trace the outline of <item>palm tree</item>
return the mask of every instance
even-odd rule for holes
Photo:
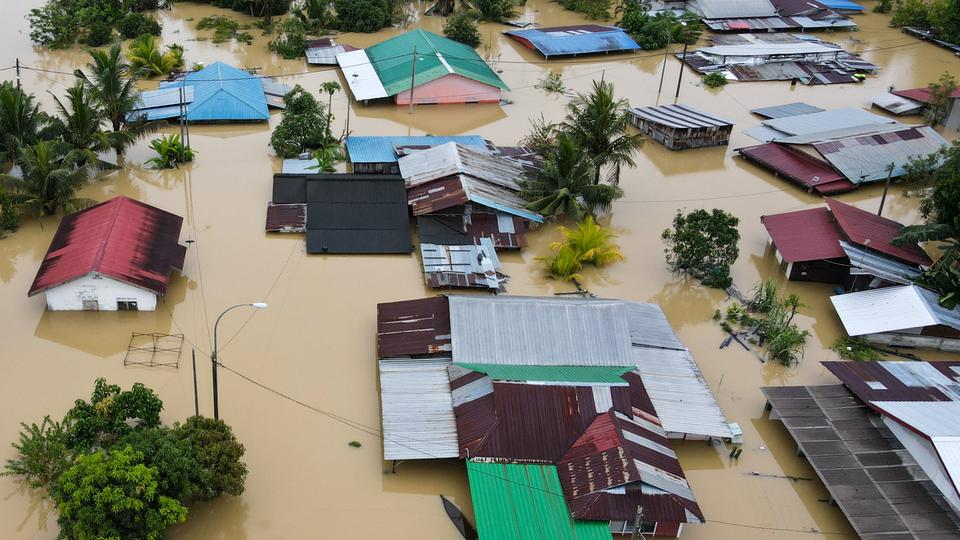
[[[335,81],[329,81],[321,84],[321,91],[328,94],[328,103],[326,119],[328,133],[330,133],[332,120],[332,97],[336,92],[341,90],[341,87],[339,83]]]
[[[114,139],[113,144],[118,156],[122,156],[125,149],[136,139],[156,130],[156,124],[146,122],[141,118],[134,118],[133,114],[141,97],[135,83],[143,73],[132,68],[124,58],[120,45],[116,43],[106,50],[90,49],[92,62],[88,63],[89,76],[77,69],[76,75],[83,80],[88,87],[91,96],[111,126],[114,133],[124,132],[128,137]]]
[[[599,184],[602,167],[613,165],[609,180],[615,184],[619,181],[620,170],[623,165],[636,166],[632,153],[642,146],[643,140],[641,134],[632,134],[628,132],[631,114],[627,100],[615,98],[613,84],[602,81],[594,81],[593,90],[590,94],[578,94],[568,105],[568,113],[561,128],[581,147],[594,163],[594,184]]]
[[[98,163],[97,153],[109,150],[117,145],[118,140],[121,145],[133,142],[127,132],[104,132],[102,128],[103,114],[96,107],[90,92],[84,84],[79,82],[67,90],[66,103],[53,95],[60,116],[53,119],[53,125],[57,136],[80,153],[84,164],[93,165]]]
[[[28,95],[9,81],[4,81],[0,86],[0,163],[14,159],[20,146],[24,144],[33,144],[40,138],[42,133],[49,127],[50,121],[49,117],[39,109],[33,95]]]
[[[19,150],[15,162],[21,168],[22,178],[4,174],[0,176],[0,187],[7,191],[12,202],[20,209],[41,215],[50,215],[58,212],[71,213],[95,204],[95,201],[74,197],[87,180],[87,170],[83,165],[84,159],[83,152],[72,148],[63,141],[49,140],[23,146]]]
[[[592,216],[588,216],[572,230],[562,226],[558,227],[566,242],[556,242],[550,245],[552,249],[559,250],[565,245],[569,247],[580,256],[581,261],[590,263],[600,267],[624,260],[624,256],[617,245],[612,243],[612,239],[617,236],[607,229],[597,224]]]
[[[167,52],[163,52],[157,37],[149,34],[143,34],[134,40],[129,46],[126,56],[132,68],[141,71],[148,76],[168,74],[175,69],[183,66],[184,62],[182,46],[176,44],[169,46]]]
[[[547,156],[536,178],[525,183],[522,195],[529,202],[527,208],[547,216],[568,215],[579,221],[585,214],[605,211],[613,202],[624,194],[618,186],[594,183],[593,176],[595,167],[592,162],[570,137],[562,133],[556,138],[556,146]]]

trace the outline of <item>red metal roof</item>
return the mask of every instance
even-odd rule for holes
[[[95,206],[65,217],[60,224],[29,291],[29,296],[95,272],[162,295],[167,291],[171,269],[182,270],[187,247],[177,244],[184,218],[124,196],[119,196]]]
[[[767,143],[760,145],[738,149],[741,155],[776,174],[804,187],[822,194],[839,193],[856,189],[857,185],[849,181],[828,163],[789,146],[776,143]]]
[[[827,361],[821,363],[861,400],[868,404],[872,401],[953,401],[953,399],[938,388],[936,380],[926,380],[921,376],[912,375],[907,378],[886,368],[890,365],[903,365],[903,362],[865,362],[843,361]],[[937,362],[911,362],[907,367],[923,369],[923,365],[931,367],[936,371],[929,371],[930,374],[938,373],[943,375],[953,382],[958,375],[953,368],[960,369],[960,361],[939,361]],[[871,387],[869,382],[878,383]]]
[[[910,263],[921,265],[929,265],[933,262],[920,247],[916,245],[895,246],[891,242],[899,236],[903,225],[897,222],[860,209],[828,197],[825,201],[837,224],[850,241],[863,246],[870,240],[868,248]]]
[[[379,358],[443,353],[451,351],[449,305],[445,295],[431,298],[378,304],[378,326],[377,333]]]
[[[897,90],[890,91],[893,94],[905,98],[927,104],[930,103],[930,88],[913,88],[915,89]],[[960,98],[960,89],[957,89],[951,94],[951,98]]]
[[[839,243],[843,238],[835,225],[827,208],[810,209],[760,217],[761,221],[767,230],[775,246],[786,262],[795,262],[843,258],[845,254]]]

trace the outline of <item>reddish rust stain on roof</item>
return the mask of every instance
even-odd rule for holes
[[[741,155],[780,176],[823,195],[855,190],[858,186],[848,180],[828,163],[787,145],[775,143],[768,143],[740,149]]]

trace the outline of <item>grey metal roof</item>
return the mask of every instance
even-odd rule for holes
[[[318,161],[315,159],[308,159],[291,158],[283,160],[281,173],[284,174],[306,174],[304,175],[316,174],[320,172],[316,167],[318,167]],[[314,167],[314,169],[310,169],[310,167]]]
[[[731,438],[733,433],[729,424],[701,371],[689,351],[643,347],[634,347],[635,362],[642,381],[664,429],[671,437],[682,434],[706,437]]]
[[[895,115],[900,115],[919,114],[926,104],[893,94],[889,92],[885,93],[875,97],[871,100],[873,105]]]
[[[769,119],[789,117],[825,111],[824,109],[808,104],[801,102],[795,102],[782,105],[754,109],[749,112]]]
[[[841,240],[839,244],[850,261],[852,275],[871,275],[890,282],[908,285],[921,275],[920,268],[881,255],[874,251],[864,249]]]
[[[948,310],[938,305],[938,295],[915,285],[904,285],[831,296],[830,298],[848,334],[855,336],[920,328],[940,324],[960,329],[960,309]]]
[[[463,174],[486,181],[511,190],[518,191],[522,188],[517,182],[524,174],[523,168],[517,163],[494,156],[485,152],[450,142],[401,157],[398,161],[399,168],[408,188],[430,181],[458,174]]]
[[[305,54],[308,63],[315,65],[337,65],[337,55],[349,51],[342,45],[336,45],[332,46],[307,48]]]
[[[451,328],[452,356],[460,363],[530,365],[633,366],[626,305],[622,301],[510,296],[491,298],[468,296],[451,296],[449,300]]]
[[[638,118],[675,128],[694,128],[723,127],[734,126],[732,122],[719,118],[689,106],[676,104],[678,105],[665,105],[650,107],[633,108],[631,112]]]
[[[892,177],[896,178],[903,174],[905,166],[913,159],[932,154],[949,143],[929,126],[920,126],[882,134],[854,137],[832,142],[814,144],[817,151],[852,182],[861,183],[884,180],[888,177],[888,165],[893,165]]]
[[[819,55],[823,54],[836,55],[843,52],[842,49],[814,42],[800,42],[798,43],[754,43],[742,45],[719,45],[701,48],[697,51],[706,55],[726,58],[735,57],[739,58],[752,57],[768,57],[786,55]]]
[[[766,143],[770,142],[776,139],[782,139],[786,135],[782,132],[763,125],[752,127],[744,130],[743,133],[761,142]]]
[[[441,245],[426,243],[421,243],[421,257],[428,284],[435,282],[452,286],[474,286],[497,290],[501,288],[501,280],[498,274],[500,263],[492,240],[488,238],[480,238],[480,245]],[[441,274],[432,280],[430,274]]]
[[[775,16],[777,11],[769,0],[695,0],[690,7],[707,19],[726,18],[760,17]]]
[[[802,135],[788,136],[784,136],[776,139],[778,143],[789,144],[809,144],[841,140],[864,135],[870,135],[887,133],[904,129],[910,127],[904,124],[894,122],[886,124],[868,124],[836,129],[831,129]]]
[[[895,124],[894,120],[870,113],[862,109],[844,108],[783,117],[766,120],[762,124],[768,127],[780,131],[789,136],[800,135],[807,135],[822,132],[827,128],[831,130],[878,124]]]
[[[626,306],[631,343],[635,346],[642,346],[681,350],[685,348],[676,335],[659,305],[650,303],[630,302],[623,302]]]
[[[456,424],[449,381],[448,368],[451,364],[450,358],[409,359],[400,358],[396,359],[383,359],[379,361],[382,411],[384,456],[385,460],[416,459],[429,459],[458,457],[459,453]]]

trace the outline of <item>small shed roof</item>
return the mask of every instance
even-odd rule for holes
[[[142,202],[123,196],[119,196],[97,205],[64,217],[60,223],[28,293],[31,296],[94,272],[161,295],[166,292],[172,269],[182,269],[187,248],[178,243],[183,218]]]
[[[486,148],[487,142],[482,137],[475,135],[461,135],[459,136],[348,136],[345,141],[348,157],[351,163],[394,163],[398,161],[398,156],[394,148],[406,146],[415,146],[432,147],[451,142],[464,146],[478,149]]]
[[[781,256],[788,262],[799,262],[843,258],[845,254],[839,243],[843,238],[835,225],[827,208],[810,209],[771,215],[761,217],[761,221]]]
[[[897,222],[874,214],[831,198],[826,198],[825,202],[836,223],[850,241],[880,252],[895,258],[918,265],[928,265],[932,262],[925,252],[917,245],[894,245],[893,242],[899,235],[904,226]]]
[[[590,24],[582,25],[518,30],[505,32],[505,34],[536,50],[546,57],[632,51],[642,48],[622,29],[614,26]]]
[[[731,122],[714,116],[687,105],[664,105],[648,107],[633,108],[631,111],[635,117],[651,122],[673,128],[684,129],[694,129],[714,127],[729,127],[735,125]]]
[[[266,95],[261,80],[245,71],[229,66],[221,62],[215,62],[198,71],[189,73],[182,78],[167,85],[165,89],[182,86],[194,86],[195,100],[188,105],[187,120],[203,122],[208,121],[264,121],[269,120]]]
[[[776,10],[769,0],[696,0],[692,7],[702,15],[705,19],[728,18],[763,17],[771,17],[776,15]]]
[[[749,112],[770,119],[781,118],[808,114],[825,111],[824,109],[808,104],[801,102],[796,102],[787,104],[754,109]]]
[[[343,45],[329,44],[331,45],[309,47],[305,51],[305,55],[308,63],[312,65],[337,65],[337,56],[345,52],[349,52],[358,50],[357,48],[347,45]]]
[[[886,91],[885,93],[875,97],[872,100],[873,105],[895,115],[904,115],[919,114],[925,106],[924,102],[906,98]]]
[[[942,136],[928,126],[901,129],[879,134],[858,136],[829,142],[815,143],[814,148],[828,161],[854,183],[863,183],[884,180],[890,173],[895,178],[903,174],[905,166],[913,159],[926,156],[935,152],[948,144]],[[887,168],[893,164],[892,174]]]
[[[486,288],[496,291],[501,288],[501,283],[507,279],[499,273],[500,263],[493,242],[488,238],[482,238],[479,245],[440,245],[421,242],[421,257],[427,284],[434,288],[462,287],[467,288]]]
[[[931,93],[929,87],[923,87],[919,88],[898,90],[893,90],[891,93],[896,96],[925,104],[929,104],[931,100]],[[950,98],[960,98],[960,89],[956,89],[951,95]]]
[[[384,460],[416,459],[433,459],[458,457],[457,433],[447,369],[450,364],[450,358],[434,358],[418,359],[401,358],[379,360],[381,405],[383,430]]]
[[[352,94],[356,100],[361,101],[384,98],[389,96],[371,60],[364,49],[349,51],[338,54],[336,58]]]
[[[831,300],[844,327],[849,335],[856,336],[887,332],[895,332],[937,325],[944,325],[960,329],[960,309],[948,310],[938,305],[938,295],[914,285],[888,287],[832,296]]]

